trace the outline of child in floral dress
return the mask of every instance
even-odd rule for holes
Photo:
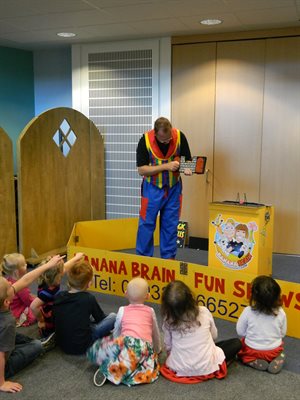
[[[119,309],[116,320],[113,335],[97,340],[88,350],[87,355],[90,361],[100,366],[94,375],[94,384],[101,387],[107,379],[113,383],[118,385],[122,383],[128,386],[144,383],[151,383],[158,378],[159,367],[157,354],[160,352],[160,335],[157,323],[155,312],[151,307],[144,305],[144,301],[148,299],[149,295],[147,282],[141,278],[135,278],[128,283],[126,294],[130,304]]]

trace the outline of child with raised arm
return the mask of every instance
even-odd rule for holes
[[[96,386],[102,386],[107,379],[117,385],[122,383],[128,386],[154,382],[158,377],[159,366],[157,354],[160,352],[160,335],[155,314],[154,309],[144,304],[145,300],[149,299],[148,284],[143,278],[134,278],[128,284],[126,294],[130,304],[124,307],[120,307],[118,312],[114,330],[112,336],[96,341],[92,347],[88,350],[87,355],[90,361],[99,366],[94,376],[94,382]]]
[[[55,331],[53,316],[53,306],[54,300],[60,289],[61,280],[63,276],[74,264],[82,259],[84,255],[83,253],[78,253],[72,258],[64,263],[63,260],[54,268],[46,271],[39,277],[38,286],[37,298],[32,302],[30,306],[38,321],[39,330],[42,337],[51,339],[50,337]],[[40,265],[45,264],[49,259],[45,259]]]
[[[181,281],[174,281],[169,283],[163,292],[161,309],[163,321],[164,342],[167,353],[167,358],[165,363],[161,368],[161,374],[166,378],[172,381],[180,383],[198,383],[212,378],[223,379],[227,374],[227,364],[234,359],[236,355],[241,348],[241,343],[239,339],[231,339],[216,343],[214,341],[217,337],[217,331],[212,314],[206,307],[198,306],[196,300],[188,286]]]
[[[54,300],[53,310],[56,338],[56,342],[65,353],[77,355],[85,353],[88,347],[92,345],[95,340],[109,334],[113,330],[116,317],[116,314],[111,313],[107,316],[100,307],[95,297],[87,291],[93,279],[93,268],[89,263],[83,260],[79,260],[75,264],[71,266],[67,273],[69,291],[62,291],[58,293]]]
[[[36,318],[31,309],[30,308],[31,303],[36,298],[31,293],[28,287],[25,287],[21,290],[15,294],[10,304],[10,309],[13,315],[16,319],[17,326],[28,326],[36,322]],[[19,253],[12,253],[4,255],[2,262],[2,270],[3,274],[7,281],[13,284],[19,279],[26,274],[27,270],[27,266],[26,261],[23,255]]]
[[[259,370],[267,371],[273,374],[280,372],[284,364],[283,339],[286,334],[287,326],[286,315],[281,306],[281,289],[278,283],[272,278],[268,276],[258,276],[253,280],[251,290],[250,305],[244,309],[238,320],[236,328],[238,335],[243,337],[242,342],[242,349],[238,354],[238,356],[244,364]]]
[[[32,339],[20,334],[16,334],[16,321],[10,310],[10,303],[16,293],[27,287],[44,272],[49,269],[56,266],[63,257],[56,255],[46,264],[27,273],[18,280],[12,284],[2,277],[0,277],[0,391],[9,392],[18,392],[22,390],[22,385],[16,382],[5,380],[25,367],[43,352],[43,345],[41,341]]]

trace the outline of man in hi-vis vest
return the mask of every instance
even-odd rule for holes
[[[137,148],[137,163],[138,173],[143,176],[141,205],[136,247],[136,253],[140,255],[153,256],[153,235],[156,225],[157,214],[160,212],[160,252],[161,258],[170,259],[174,259],[176,255],[177,245],[177,227],[180,215],[182,199],[182,184],[179,171],[180,163],[175,161],[175,157],[185,156],[187,160],[191,160],[191,155],[188,143],[184,134],[177,129],[173,128],[169,120],[160,116],[154,123],[154,128],[143,135],[139,141]],[[188,168],[184,170],[184,175],[192,175],[192,171]]]

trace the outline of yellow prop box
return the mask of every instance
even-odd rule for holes
[[[77,252],[84,252],[88,260],[94,268],[94,278],[91,290],[112,295],[124,296],[128,282],[133,278],[138,276],[144,278],[148,281],[150,289],[150,302],[160,303],[163,290],[168,283],[176,279],[184,281],[194,292],[200,305],[206,306],[216,317],[236,322],[244,307],[248,305],[252,280],[255,276],[239,271],[232,271],[228,269],[219,269],[180,261],[146,257],[120,252],[121,250],[135,248],[135,243],[138,219],[126,219],[124,220],[109,220],[85,222],[79,222],[75,224],[68,244],[68,257],[72,256]],[[288,335],[293,337],[300,338],[300,284],[277,280],[282,289],[284,307],[288,320]],[[155,245],[159,242],[155,233]]]
[[[274,213],[274,207],[262,205],[242,205],[231,202],[216,202],[209,205],[209,254],[208,265],[217,268],[224,270],[240,271],[248,274],[259,275],[272,275],[272,267],[273,235]]]

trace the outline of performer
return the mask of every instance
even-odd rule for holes
[[[182,184],[179,171],[180,163],[174,160],[176,157],[185,156],[186,160],[191,160],[191,155],[187,139],[183,133],[177,129],[173,128],[169,120],[163,117],[159,117],[154,124],[154,128],[143,135],[139,141],[137,148],[137,163],[138,173],[143,176],[141,205],[139,223],[136,246],[136,251],[137,255],[153,256],[153,235],[156,225],[156,218],[160,211],[160,252],[161,258],[170,259],[174,259],[176,255],[177,246],[176,242],[177,238],[177,227],[181,210],[182,196]],[[192,171],[187,167],[184,171],[184,175],[192,175]]]

